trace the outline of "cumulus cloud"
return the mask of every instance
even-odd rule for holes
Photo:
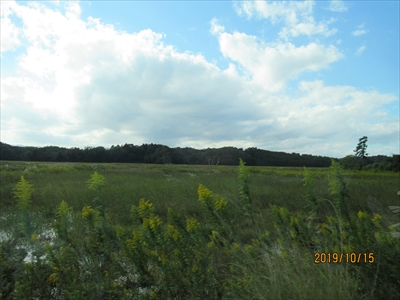
[[[68,4],[60,3],[67,6],[65,14],[38,4],[16,5],[7,16],[10,21],[13,14],[22,19],[24,26],[19,29],[27,44],[26,53],[19,57],[18,76],[1,78],[2,141],[13,144],[75,146],[98,145],[156,143],[184,147],[189,146],[199,148],[228,146],[245,147],[253,146],[265,149],[336,156],[344,156],[343,148],[350,147],[364,134],[383,141],[397,137],[398,120],[388,120],[382,105],[396,101],[396,97],[374,91],[364,91],[348,86],[327,86],[321,81],[302,81],[297,88],[296,97],[285,94],[281,89],[287,80],[305,71],[315,71],[325,68],[343,56],[337,48],[313,42],[303,46],[296,46],[290,43],[264,43],[253,36],[238,32],[228,33],[215,19],[211,21],[211,31],[219,41],[221,53],[231,61],[228,68],[221,70],[202,56],[179,52],[172,46],[163,44],[164,35],[148,29],[130,33],[119,31],[95,18],[81,19],[77,3]],[[246,76],[237,74],[241,67]]]
[[[13,13],[12,9],[15,7],[13,0],[9,2],[1,1],[1,29],[2,27],[1,34],[1,53],[6,51],[13,50],[21,44],[20,38],[19,37],[20,33],[20,29],[11,21],[10,17]]]
[[[282,38],[287,39],[301,35],[306,35],[310,36],[318,34],[325,36],[329,36],[333,35],[338,31],[335,29],[329,29],[328,25],[332,23],[335,20],[331,20],[317,23],[312,15],[314,2],[312,1],[250,1],[234,2],[234,8],[237,14],[249,18],[266,19],[270,19],[273,24],[277,24],[282,22],[286,25],[282,29],[278,35]]]
[[[268,44],[258,41],[256,37],[242,33],[236,32],[232,34],[223,32],[219,36],[220,50],[225,57],[237,62],[247,70],[254,81],[261,84],[268,89],[272,91],[278,91],[284,88],[286,81],[305,71],[316,71],[328,67],[331,63],[343,58],[343,54],[334,46],[325,46],[315,43],[311,43],[305,46],[296,46],[290,43],[274,43]]]
[[[226,29],[223,26],[219,25],[217,19],[215,18],[213,18],[210,23],[211,25],[210,33],[211,32],[213,34],[218,34],[224,31]]]

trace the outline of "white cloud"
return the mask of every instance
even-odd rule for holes
[[[213,18],[210,23],[211,25],[210,32],[215,35],[217,35],[224,31],[225,29],[224,27],[218,24],[218,20],[215,18]]]
[[[359,29],[352,32],[353,37],[354,36],[358,36],[366,34],[368,31],[363,29]]]
[[[362,46],[358,48],[355,54],[356,56],[357,54],[357,56],[362,54],[366,48],[366,46]]]
[[[225,70],[222,72],[224,73],[231,76],[238,76],[236,66],[234,64],[230,63],[229,62],[229,67]]]
[[[334,12],[344,12],[348,10],[346,6],[343,1],[339,0],[333,0],[330,2],[329,9],[330,10]]]
[[[365,24],[360,24],[362,25],[357,26],[358,29],[352,32],[353,37],[354,36],[358,36],[363,35],[369,32],[367,31],[369,30],[365,30],[364,28]]]
[[[337,31],[338,30],[334,29],[329,30],[327,24],[321,23],[320,22],[317,26],[313,20],[309,20],[311,21],[304,23],[300,23],[293,25],[290,27],[284,27],[279,34],[281,37],[286,38],[290,36],[295,37],[299,36],[300,35],[304,35],[311,36],[317,34],[321,34],[325,36],[329,36],[334,35]]]
[[[14,1],[0,1],[1,13],[1,53],[7,51],[13,50],[21,44],[20,38],[19,37],[20,33],[20,29],[12,23],[10,17],[13,13],[12,9],[16,6]]]
[[[266,44],[258,41],[256,37],[247,35],[243,33],[234,32],[233,34],[223,33],[219,35],[220,50],[224,56],[241,64],[249,74],[255,82],[258,82],[271,91],[278,91],[284,88],[286,81],[296,76],[305,71],[316,71],[328,67],[330,63],[334,62],[344,57],[337,48],[332,45],[327,47],[316,43],[311,43],[305,46],[301,46],[297,47],[290,43],[284,43]]]
[[[245,147],[253,146],[265,149],[343,157],[346,153],[342,149],[353,148],[359,136],[368,135],[371,141],[378,138],[382,143],[398,138],[398,120],[388,119],[381,106],[397,100],[395,96],[343,86],[327,86],[321,81],[307,81],[300,84],[292,97],[279,90],[287,80],[305,71],[316,71],[326,67],[343,56],[337,48],[316,43],[300,46],[289,43],[262,43],[252,36],[236,32],[229,34],[216,21],[211,21],[211,30],[218,38],[222,54],[232,60],[228,68],[222,71],[202,56],[179,52],[169,45],[163,45],[163,35],[149,29],[134,33],[121,32],[97,19],[80,20],[79,8],[73,7],[65,14],[34,4],[27,6],[17,5],[13,10],[23,21],[24,27],[20,29],[28,44],[27,52],[19,58],[18,76],[1,78],[1,117],[2,141],[10,144],[76,146],[125,144],[159,143],[171,146],[190,146],[199,148],[228,146]],[[237,75],[241,67],[248,77]]]
[[[234,2],[234,8],[237,14],[241,16],[245,16],[250,19],[251,17],[260,18],[271,19],[272,22],[275,23],[279,21],[284,20],[289,23],[297,23],[299,17],[309,17],[312,12],[313,1],[245,1],[240,2]]]
[[[326,36],[334,35],[337,31],[336,29],[329,29],[327,26],[335,20],[333,20],[317,23],[312,16],[314,1],[243,1],[243,2],[234,2],[234,9],[239,16],[244,16],[248,18],[270,19],[273,24],[284,22],[286,26],[282,28],[279,34],[280,37],[287,39],[291,37],[296,37],[300,35],[307,35],[309,36],[319,34]]]

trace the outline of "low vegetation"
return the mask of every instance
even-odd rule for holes
[[[388,172],[346,171],[333,159],[329,169],[247,167],[241,159],[239,167],[124,164],[59,164],[2,162],[0,176],[1,183],[0,256],[0,294],[2,299],[300,299],[397,299],[400,292],[400,242],[398,230],[398,174]]]

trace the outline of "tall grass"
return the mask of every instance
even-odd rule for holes
[[[238,169],[220,166],[195,166],[95,165],[39,166],[28,170],[14,166],[11,171],[1,169],[1,178],[10,178],[9,172],[22,176],[17,183],[9,181],[1,187],[7,196],[0,201],[7,204],[0,223],[6,235],[2,240],[0,249],[1,299],[83,299],[308,299],[312,298],[367,299],[381,298],[395,299],[399,293],[400,240],[395,237],[395,225],[389,228],[386,224],[396,224],[396,216],[389,211],[382,214],[371,212],[366,199],[357,194],[364,181],[374,177],[368,173],[363,178],[349,176],[333,161],[330,170],[288,169],[259,169],[255,173],[241,161]],[[381,188],[372,194],[383,207],[395,204],[398,200],[395,182],[399,179],[388,172],[386,178],[379,173]]]

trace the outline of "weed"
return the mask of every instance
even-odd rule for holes
[[[38,166],[39,172],[28,170],[29,182],[23,177],[10,192],[17,200],[17,216],[11,207],[7,207],[8,213],[0,222],[7,236],[0,244],[1,299],[8,299],[241,299],[245,298],[258,299],[315,298],[365,299],[370,298],[395,299],[399,292],[400,239],[396,239],[395,224],[389,232],[381,214],[371,214],[364,209],[352,210],[350,205],[357,197],[355,185],[349,186],[346,173],[333,160],[330,170],[247,168],[241,159],[238,174],[234,176],[229,173],[232,168],[214,167],[219,173],[213,172],[210,168],[149,166],[149,170],[115,165],[94,169],[83,164],[71,169],[74,175],[62,168],[48,171]],[[315,264],[315,253],[336,253],[348,258],[349,262]],[[179,183],[168,186],[168,198],[176,199],[169,204],[164,196],[166,183],[164,171],[180,179]],[[391,186],[396,178],[380,174],[383,192]],[[48,219],[39,209],[53,204],[53,214]],[[18,218],[19,233],[14,232],[8,223]],[[366,173],[360,173],[365,179],[351,179],[356,183],[376,177]],[[19,169],[2,171],[22,175],[25,165]],[[352,263],[353,256],[361,253],[362,262]],[[330,204],[333,209],[324,211],[324,204]],[[219,187],[220,194],[213,192]],[[45,231],[54,233],[46,236]]]

